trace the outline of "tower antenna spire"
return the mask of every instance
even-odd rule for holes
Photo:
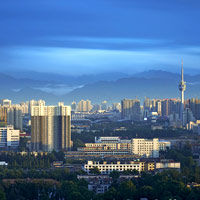
[[[181,80],[184,81],[184,76],[183,73],[184,75],[183,70],[183,59],[182,61],[181,74]]]

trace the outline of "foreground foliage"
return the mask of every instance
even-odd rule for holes
[[[92,199],[97,200],[104,200],[116,199],[114,200],[138,199],[142,198],[167,200],[170,199],[184,199],[188,200],[192,199],[196,200],[200,199],[200,187],[187,187],[188,183],[197,182],[195,183],[200,184],[200,168],[194,160],[192,156],[190,145],[186,145],[182,150],[170,150],[167,152],[162,152],[162,158],[169,158],[181,162],[182,168],[180,172],[173,170],[155,174],[147,173],[142,173],[141,177],[132,179],[132,180],[119,181],[119,172],[114,172],[110,175],[113,181],[111,186],[105,194],[96,194],[88,190],[88,185],[86,181],[77,179],[77,175],[83,172],[74,173],[70,173],[68,169],[64,168],[60,169],[52,169],[48,167],[53,161],[59,158],[64,159],[62,152],[58,153],[53,152],[53,153],[43,156],[36,157],[29,155],[24,157],[13,153],[11,154],[1,154],[0,156],[7,161],[12,163],[9,167],[0,167],[0,199],[6,199],[10,200],[17,199],[44,200],[53,199],[58,200],[62,199],[71,200],[88,200]],[[43,160],[49,160],[49,164],[44,166],[40,164],[30,165],[26,168],[23,162],[35,162],[36,159],[39,164]],[[124,174],[132,173],[133,174],[137,174],[134,172],[124,172]],[[98,174],[98,170],[94,169],[94,172]]]

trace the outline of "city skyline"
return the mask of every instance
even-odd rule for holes
[[[140,0],[134,1],[109,0],[95,1],[87,0],[83,2],[79,0],[68,2],[58,2],[54,0],[46,1],[28,1],[22,0],[16,3],[11,1],[1,2],[0,15],[0,21],[2,28],[0,35],[0,53],[1,57],[0,62],[1,71],[16,71],[33,70],[41,72],[47,72],[78,75],[83,74],[93,73],[114,72],[112,71],[134,73],[151,69],[161,69],[178,72],[180,60],[184,60],[184,65],[186,73],[198,73],[200,60],[198,55],[200,51],[200,43],[198,38],[200,31],[198,24],[199,12],[200,3],[197,1],[190,2],[186,1],[175,1],[159,2],[154,0],[141,2]]]
[[[140,199],[200,199],[200,55],[200,29],[199,25],[200,11],[200,5],[199,0],[170,0],[166,1],[152,0],[76,0],[72,1],[38,0],[31,1],[23,0],[15,1],[7,0],[1,2],[0,11],[0,124],[0,200],[22,199],[91,200],[117,199],[115,200]]]

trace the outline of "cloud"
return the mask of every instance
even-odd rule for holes
[[[38,0],[32,1],[22,0],[15,2],[11,0],[1,1],[0,14],[0,27],[2,27],[0,34],[0,65],[1,69],[33,69],[41,71],[46,71],[70,73],[92,73],[104,71],[121,71],[126,70],[130,72],[134,70],[139,70],[167,66],[171,67],[178,66],[183,58],[188,68],[198,68],[200,43],[199,39],[200,31],[199,21],[200,15],[199,9],[200,5],[196,0],[192,3],[188,1],[172,0],[167,1],[147,0],[142,1],[138,0],[134,1],[130,0],[103,0],[99,1],[89,0],[60,1],[52,0]]]
[[[117,44],[151,44],[157,44],[166,43],[166,41],[157,39],[139,38],[120,38],[96,37],[68,37],[56,36],[58,37],[49,38],[47,38],[51,40],[62,41],[69,41],[80,42],[97,43]]]
[[[192,67],[197,69],[199,66],[200,58],[197,54],[190,54],[192,47],[185,48],[167,49],[160,49],[132,50],[122,50],[100,49],[69,48],[51,47],[24,47],[15,47],[8,49],[9,55],[9,59],[7,62],[7,67],[9,64],[12,68],[19,69],[34,70],[44,72],[49,72],[71,74],[87,74],[103,72],[110,71],[117,71],[129,73],[133,73],[137,71],[141,71],[154,68],[161,68],[168,67],[169,70],[179,70],[181,60],[183,59],[185,64],[184,64],[186,68]]]

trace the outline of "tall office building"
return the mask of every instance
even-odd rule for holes
[[[78,106],[77,110],[80,112],[87,112],[91,111],[92,107],[91,102],[90,100],[86,100],[85,102],[85,100],[81,100],[78,104]]]
[[[55,150],[55,151],[64,150],[70,150],[71,146],[72,146],[71,135],[71,108],[70,106],[66,106],[65,107],[63,103],[58,103],[58,106],[46,106],[42,105],[36,106],[32,106],[31,115],[31,129],[32,147],[32,151],[42,151],[47,152]]]
[[[184,93],[186,89],[186,83],[184,81],[184,76],[183,67],[183,63],[182,61],[181,74],[181,80],[179,84],[179,89],[181,93],[181,99],[180,114],[180,119],[183,123],[183,118],[184,104]]]
[[[138,121],[142,120],[141,119],[141,113],[140,104],[140,100],[136,99],[123,99],[121,102],[121,115],[122,119]]]

